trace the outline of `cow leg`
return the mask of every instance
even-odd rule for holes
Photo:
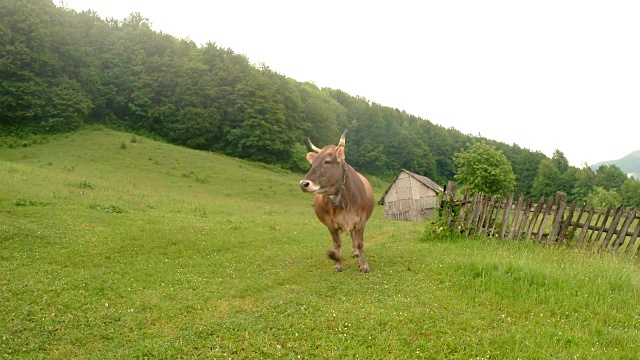
[[[371,272],[365,257],[363,245],[364,241],[363,239],[364,229],[357,229],[352,232],[352,238],[354,245],[354,249],[357,249],[359,256],[359,267],[361,272],[366,273]]]
[[[341,239],[340,234],[338,229],[329,229],[333,241],[334,249],[328,250],[328,255],[331,259],[335,261],[334,268],[335,272],[342,272],[343,270],[342,262],[341,247]]]
[[[354,258],[358,258],[360,255],[360,251],[357,246],[357,244],[356,237],[351,232],[352,244],[352,257]]]

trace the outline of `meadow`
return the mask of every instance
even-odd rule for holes
[[[359,273],[357,259],[346,259],[343,273],[335,273],[325,251],[332,246],[328,231],[313,215],[312,196],[297,189],[303,175],[201,151],[194,151],[126,133],[96,127],[24,147],[0,149],[0,356],[4,358],[55,359],[269,359],[273,358],[462,359],[640,359],[640,268],[636,258],[521,242],[477,237],[468,239],[448,234],[432,223],[385,221],[381,206],[377,206],[365,232],[365,250],[372,273]],[[374,191],[378,199],[388,184],[376,181]],[[350,254],[351,241],[345,239],[343,253]]]

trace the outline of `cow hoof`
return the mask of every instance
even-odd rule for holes
[[[343,267],[341,266],[336,266],[335,265],[334,270],[336,273],[343,272]]]
[[[352,255],[353,258],[359,258],[359,253],[357,252],[353,252]]]
[[[364,265],[366,266],[360,267],[360,271],[364,273],[369,273],[370,271],[370,269],[368,265]]]

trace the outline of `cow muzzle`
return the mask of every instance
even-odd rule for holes
[[[314,192],[318,190],[319,188],[319,186],[313,182],[308,180],[301,180],[299,185],[302,191],[307,192]]]

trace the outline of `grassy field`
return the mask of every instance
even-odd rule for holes
[[[333,273],[333,264],[325,255],[331,244],[328,232],[316,219],[311,206],[313,196],[298,191],[299,174],[203,152],[185,149],[110,130],[94,129],[55,138],[44,144],[0,151],[0,356],[4,358],[93,359],[97,358],[152,359],[206,358],[211,359],[313,358],[418,359],[640,359],[640,271],[637,260],[611,254],[596,254],[529,243],[457,238],[432,231],[422,223],[384,221],[378,205],[365,233],[365,249],[372,273],[360,274],[356,259],[347,259],[344,273]],[[379,198],[387,183],[373,190]],[[350,241],[346,241],[345,254],[350,254]]]

